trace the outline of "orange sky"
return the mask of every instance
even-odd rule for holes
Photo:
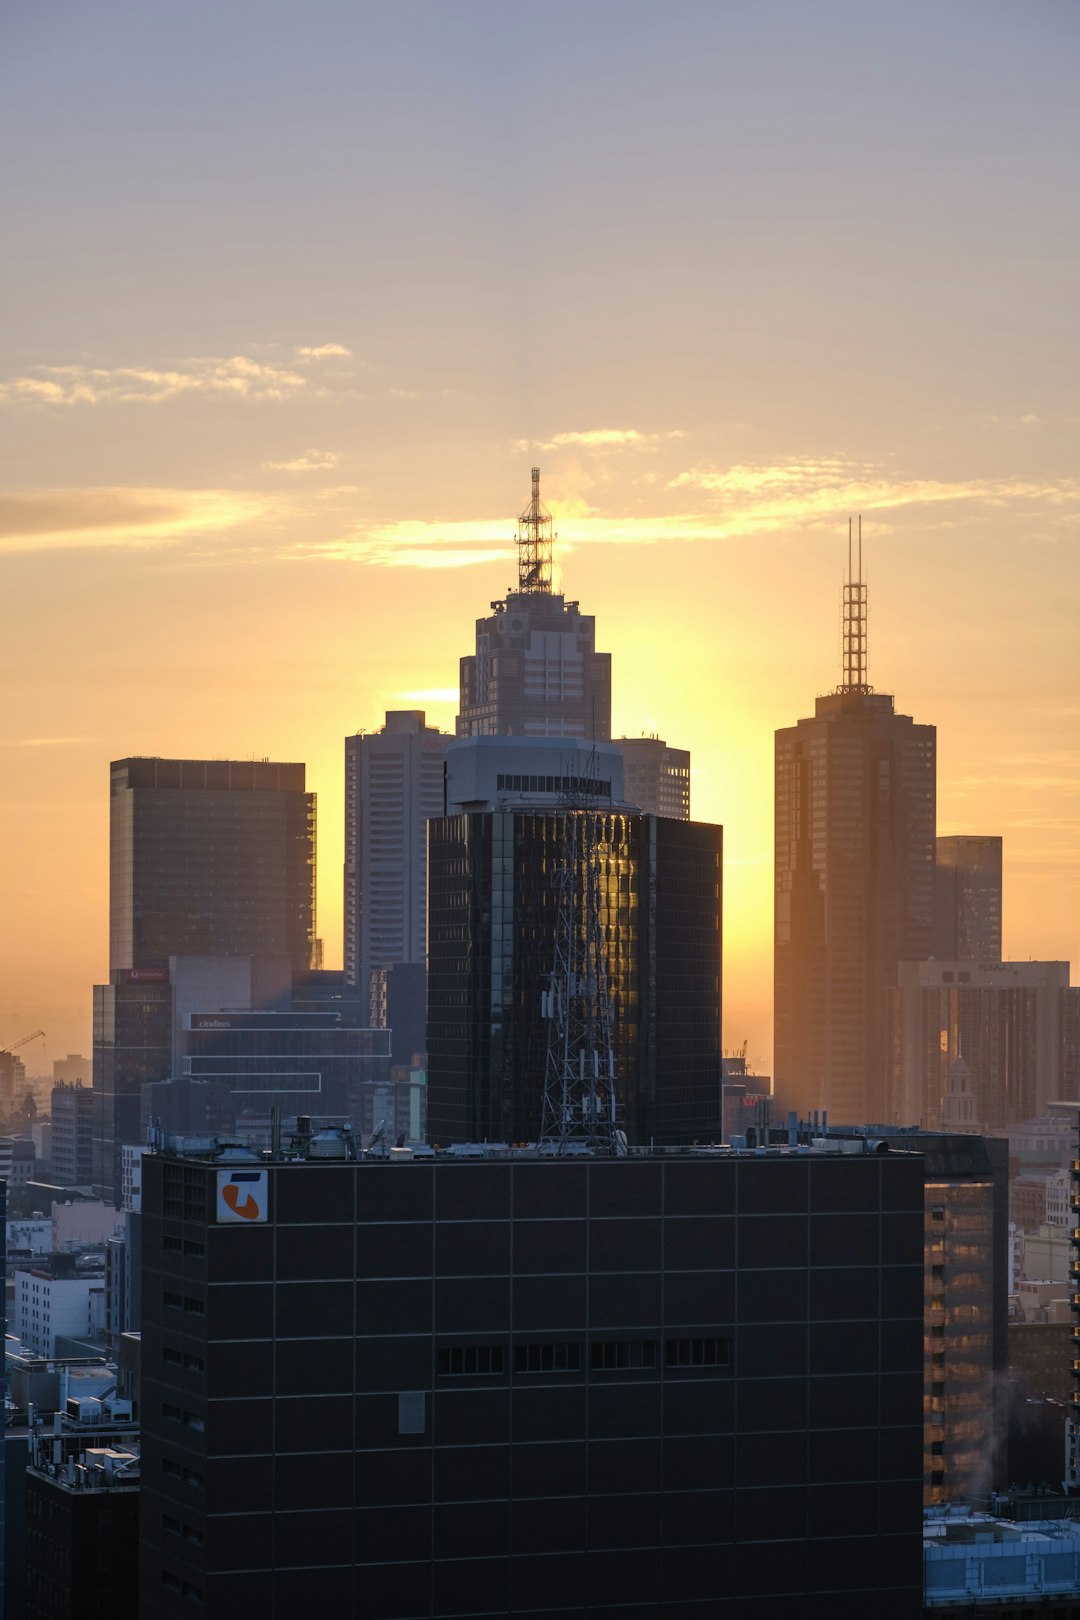
[[[256,30],[247,0],[150,22],[143,8],[117,0],[93,16],[71,7],[63,61],[37,7],[15,4],[14,53],[22,72],[0,115],[19,161],[7,176],[9,345],[1,357],[0,565],[4,576],[0,1042],[42,1026],[29,1066],[89,1046],[90,985],[106,970],[107,761],[131,753],[304,759],[319,800],[320,926],[330,965],[340,962],[343,735],[405,705],[451,727],[458,665],[478,616],[513,578],[513,520],[539,462],[565,590],[598,618],[598,645],[613,652],[615,731],[657,731],[693,752],[693,813],[725,823],[725,1038],[767,1070],[771,1057],[772,730],[801,716],[838,677],[839,597],[848,513],[863,512],[870,595],[870,681],[939,732],[939,831],[1004,835],[1006,953],[1080,960],[1080,606],[1075,189],[1077,12],[1069,6],[913,5],[871,18],[864,6],[550,5],[536,29],[522,7],[411,3],[343,12],[321,0]]]

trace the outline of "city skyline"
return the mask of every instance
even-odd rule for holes
[[[514,524],[536,463],[555,522],[557,586],[596,619],[597,644],[612,655],[612,734],[657,733],[692,753],[694,817],[725,826],[725,1044],[771,1070],[772,737],[837,682],[845,522],[862,511],[871,602],[869,681],[938,733],[938,833],[1004,837],[1004,955],[1080,961],[1080,705],[1074,298],[1077,221],[1067,199],[1080,119],[1069,91],[1079,25],[1065,6],[917,5],[870,18],[859,6],[745,8],[551,5],[543,25],[493,5],[309,8],[256,28],[247,3],[140,22],[140,8],[118,1],[93,17],[70,11],[63,62],[34,7],[15,6],[12,49],[24,72],[1,114],[20,161],[6,180],[14,242],[7,269],[13,333],[0,372],[9,459],[0,487],[0,547],[6,583],[5,688],[0,1043],[45,1028],[48,1058],[90,1048],[90,987],[107,969],[108,761],[136,755],[302,760],[319,801],[319,930],[330,966],[341,960],[342,737],[407,707],[453,731],[459,657],[477,620],[515,579]]]

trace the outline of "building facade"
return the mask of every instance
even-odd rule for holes
[[[305,766],[264,761],[217,761],[134,758],[112,762],[110,810],[110,971],[162,967],[175,955],[287,956],[299,972],[311,967],[315,943],[315,796],[305,790]]]
[[[624,760],[624,789],[627,799],[646,813],[689,821],[691,810],[690,785],[690,751],[671,747],[658,736],[621,737],[616,741]]]
[[[856,685],[817,699],[815,716],[775,733],[774,1084],[784,1104],[804,1116],[823,1108],[834,1122],[890,1119],[884,990],[895,983],[898,963],[929,957],[933,933],[935,821],[935,729],[895,712],[892,697]]]
[[[534,1140],[540,1132],[550,1033],[544,1000],[555,965],[558,894],[555,878],[562,855],[566,814],[589,817],[595,846],[612,1048],[621,1121],[631,1143],[718,1142],[721,1135],[721,882],[722,828],[602,809],[571,812],[520,809],[447,816],[429,824],[428,1136],[435,1143]]]
[[[54,1085],[51,1094],[51,1175],[54,1182],[66,1187],[91,1186],[93,1181],[93,1149],[94,1093],[91,1085],[80,1080]]]
[[[794,1609],[808,1620],[915,1620],[921,1613],[922,1161],[911,1154],[851,1158],[664,1154],[619,1160],[369,1163],[228,1165],[157,1157],[146,1163],[144,1189],[146,1293],[143,1312],[141,1616],[201,1613],[214,1620],[250,1610],[278,1620],[306,1611],[413,1620],[468,1615],[765,1617]],[[226,1197],[236,1171],[250,1178]]]
[[[426,724],[423,711],[389,711],[380,731],[348,737],[345,741],[344,963],[347,982],[369,996],[372,973],[397,964],[424,964],[426,945],[426,820],[443,812],[443,759],[449,736]]]
[[[941,1123],[951,1067],[960,1057],[970,1071],[975,1117],[993,1131],[1044,1115],[1050,1103],[1068,1100],[1067,1049],[1064,1016],[1071,967],[1065,962],[998,962],[930,959],[899,964],[896,987],[884,997],[889,1028],[890,1072],[889,1119],[933,1129]]]
[[[1002,840],[1000,836],[956,835],[936,838],[935,909],[933,956],[949,960],[1000,962],[1002,958]]]

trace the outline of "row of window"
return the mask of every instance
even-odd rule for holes
[[[611,794],[610,780],[565,776],[526,774],[508,774],[498,773],[497,778],[497,791],[558,793],[610,798]]]
[[[186,1581],[182,1580],[171,1571],[162,1568],[161,1575],[161,1582],[163,1587],[196,1603],[201,1605],[204,1600],[202,1589]]]
[[[162,1295],[162,1303],[165,1307],[183,1311],[188,1314],[205,1315],[205,1302],[189,1296],[183,1296],[173,1291],[163,1290]]]
[[[162,1513],[161,1518],[161,1527],[166,1533],[179,1536],[195,1545],[203,1546],[204,1540],[203,1533],[195,1527],[168,1514]]]
[[[198,1373],[205,1373],[205,1362],[203,1358],[193,1353],[182,1352],[174,1346],[163,1345],[162,1350],[162,1361],[168,1365],[181,1367],[186,1371]]]
[[[205,1244],[194,1239],[183,1239],[171,1234],[164,1234],[162,1240],[162,1247],[165,1252],[201,1257],[205,1256]]]
[[[186,1428],[194,1432],[203,1433],[205,1428],[204,1419],[199,1415],[170,1402],[161,1402],[161,1413],[163,1418],[169,1421],[180,1423]]]
[[[507,1370],[506,1346],[475,1344],[443,1347],[437,1350],[437,1374],[442,1377],[502,1376]],[[579,1342],[524,1343],[514,1347],[513,1371],[518,1374],[581,1371],[583,1345]],[[655,1368],[657,1364],[657,1342],[653,1340],[628,1340],[624,1341],[593,1341],[589,1347],[589,1365],[593,1372]],[[665,1341],[665,1362],[669,1369],[730,1366],[731,1340],[719,1337],[671,1338]]]
[[[161,1469],[163,1476],[180,1481],[196,1489],[201,1489],[205,1482],[203,1474],[197,1470],[186,1466],[182,1466],[171,1458],[163,1456],[161,1460]]]

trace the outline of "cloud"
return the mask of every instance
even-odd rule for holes
[[[328,470],[334,467],[341,458],[338,452],[311,449],[299,456],[290,460],[280,461],[269,460],[262,463],[263,469],[298,473]]]
[[[332,342],[317,346],[296,346],[294,352],[303,359],[309,361],[314,359],[338,357],[352,358],[352,351],[343,345]]]
[[[215,396],[261,402],[278,402],[300,395],[317,396],[322,390],[312,387],[312,377],[272,359],[255,360],[245,354],[228,357],[199,357],[186,359],[169,368],[139,367],[98,367],[81,364],[32,367],[30,373],[0,383],[0,403],[16,406],[48,406],[65,408],[111,404],[161,404],[184,396]],[[301,351],[306,364],[325,355],[350,352],[337,345],[326,345],[321,348]]]
[[[0,740],[0,746],[7,747],[49,747],[82,744],[90,739],[78,736],[42,736],[38,737],[4,738]]]
[[[459,700],[460,694],[458,687],[434,687],[430,688],[398,692],[394,695],[399,699],[412,702],[455,703]]]
[[[552,451],[572,447],[591,449],[631,449],[653,451],[663,443],[682,438],[682,430],[651,433],[642,432],[633,428],[599,428],[587,430],[562,432],[545,441],[522,439],[513,442],[512,449],[518,453],[526,453],[532,450]]]
[[[952,508],[962,517],[964,507],[1003,508],[1014,505],[1027,517],[1034,506],[1061,510],[1080,499],[1080,482],[1069,480],[1051,484],[1019,479],[942,481],[903,477],[866,463],[827,458],[795,458],[725,467],[696,466],[675,475],[651,497],[659,503],[678,499],[682,509],[648,515],[608,513],[563,490],[554,514],[561,522],[560,555],[584,545],[654,545],[666,542],[715,542],[764,535],[784,536],[825,527],[836,533],[850,513],[868,513],[867,533],[889,533],[897,526],[888,517],[909,510],[928,529]],[[456,569],[498,562],[513,566],[512,524],[498,520],[410,520],[353,530],[340,538],[297,543],[285,555],[361,562],[389,568]]]
[[[96,547],[137,547],[173,544],[188,536],[222,531],[261,515],[267,503],[259,496],[222,490],[187,490],[140,488],[93,488],[0,494],[0,553]]]

